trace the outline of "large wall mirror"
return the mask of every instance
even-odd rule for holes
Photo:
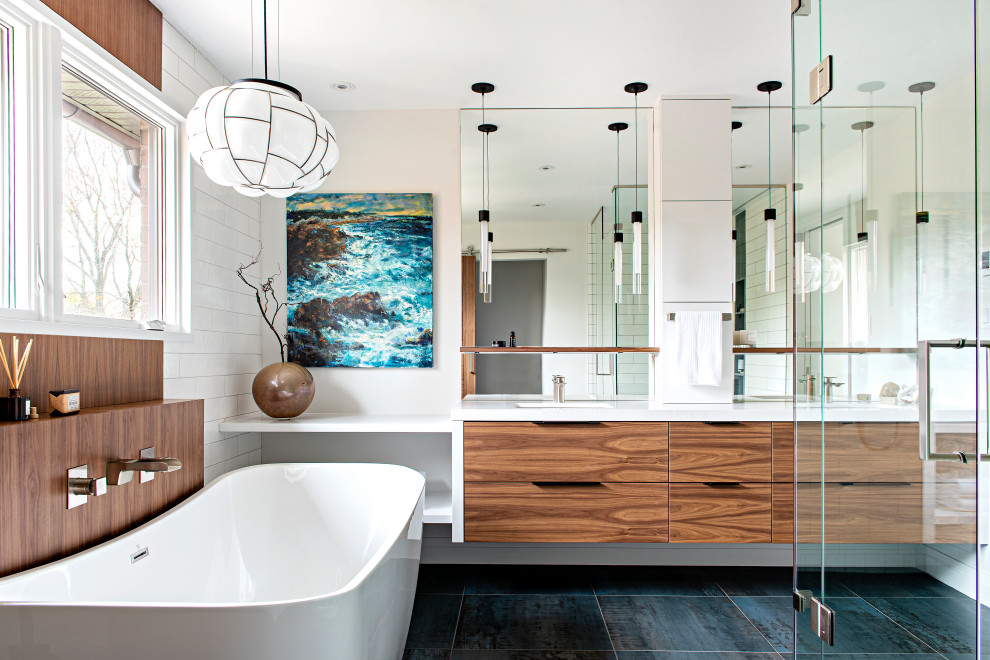
[[[511,332],[518,347],[564,348],[617,347],[648,347],[650,333],[648,262],[648,170],[652,109],[487,109],[484,121],[499,128],[488,136],[488,153],[484,154],[481,110],[461,111],[463,346],[488,347],[501,340],[509,348]],[[569,397],[646,397],[649,392],[650,355],[641,353],[581,353],[523,354],[507,352],[464,355],[463,394],[551,394],[551,375],[564,375]],[[481,235],[478,210],[489,209],[493,247],[490,302],[479,292]],[[631,212],[642,211],[642,293],[633,293],[633,234]],[[621,297],[615,292],[615,232],[623,233]],[[610,130],[610,124],[626,123],[626,130]]]

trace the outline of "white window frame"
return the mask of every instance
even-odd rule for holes
[[[61,148],[61,79],[63,64],[162,127],[158,157],[159,179],[164,187],[152,194],[158,217],[152,227],[149,253],[159,255],[148,270],[153,286],[159,290],[151,296],[167,322],[164,336],[191,339],[192,325],[191,283],[190,172],[188,152],[183,139],[185,116],[167,102],[161,92],[117,60],[38,0],[0,0],[0,16],[24,36],[24,47],[19,47],[15,100],[18,105],[15,126],[16,161],[17,165],[15,211],[19,219],[27,218],[35,251],[30,260],[31,278],[37,282],[28,310],[0,308],[0,320],[4,331],[151,339],[164,337],[162,332],[150,332],[144,322],[69,314],[62,311],[61,269],[62,171]]]

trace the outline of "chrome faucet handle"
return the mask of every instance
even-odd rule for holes
[[[107,462],[107,484],[116,486],[128,483],[132,480],[134,471],[141,473],[140,482],[144,483],[154,478],[154,474],[158,472],[171,472],[181,469],[182,465],[179,459],[167,457],[154,458],[154,447],[141,450],[141,458],[129,460]]]

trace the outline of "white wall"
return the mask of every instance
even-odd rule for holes
[[[447,414],[460,397],[460,232],[460,155],[459,114],[457,110],[363,111],[341,112],[321,111],[335,129],[341,154],[340,162],[318,192],[404,192],[433,193],[434,201],[434,368],[427,369],[311,368],[318,389],[310,411],[331,412],[426,413]],[[283,275],[277,283],[282,299],[285,295],[285,201],[267,198],[263,204],[262,225],[265,273],[275,273],[277,264]],[[265,356],[269,362],[278,360],[276,340],[263,335]]]
[[[257,410],[250,393],[253,377],[262,365],[260,336],[262,325],[251,291],[236,278],[235,270],[239,264],[248,262],[258,249],[260,207],[258,201],[212,183],[198,165],[193,164],[191,197],[193,329],[192,337],[165,341],[165,398],[203,398],[205,402],[205,476],[207,482],[226,471],[261,462],[261,443],[258,434],[225,434],[218,431],[219,422],[232,416]],[[163,31],[163,94],[179,111],[188,112],[198,95],[210,87],[228,82],[191,44],[166,22]]]

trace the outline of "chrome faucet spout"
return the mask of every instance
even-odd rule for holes
[[[181,469],[182,465],[180,460],[175,458],[142,458],[130,460],[108,462],[107,467],[107,485],[120,485],[130,482],[135,472],[171,472]]]

